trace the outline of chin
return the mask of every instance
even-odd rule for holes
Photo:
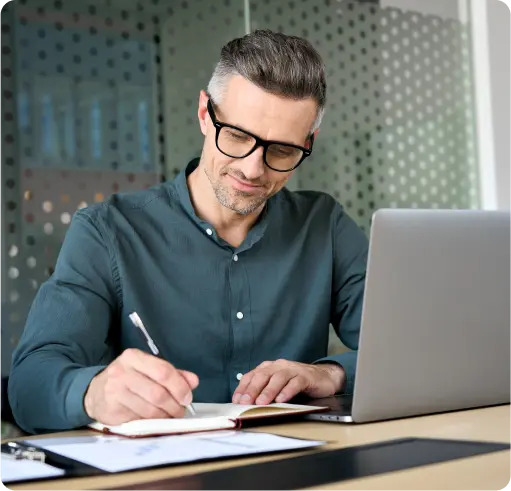
[[[266,199],[249,200],[245,199],[239,199],[233,198],[229,204],[228,208],[242,215],[248,215],[255,212],[259,208],[265,204]]]

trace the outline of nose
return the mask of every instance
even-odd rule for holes
[[[265,165],[263,161],[263,157],[264,149],[260,146],[254,150],[251,154],[246,157],[242,159],[241,169],[246,178],[250,180],[255,180],[261,177],[265,172]]]

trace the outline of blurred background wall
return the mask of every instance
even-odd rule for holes
[[[31,302],[41,283],[50,275],[72,214],[80,208],[105,199],[114,192],[145,188],[175,176],[192,158],[200,154],[202,139],[196,116],[199,90],[205,88],[223,43],[258,28],[268,28],[308,38],[320,52],[327,66],[328,97],[326,114],[311,158],[299,168],[288,187],[327,191],[337,198],[368,235],[372,213],[380,207],[441,208],[509,207],[509,44],[499,41],[509,35],[509,10],[499,0],[289,0],[146,0],[16,0],[4,5],[1,16],[2,56],[2,325],[2,375],[8,374],[12,350],[18,341]],[[488,134],[486,121],[492,121],[490,140],[481,137]],[[483,11],[486,17],[474,19],[474,13]],[[334,343],[331,349],[343,349]]]

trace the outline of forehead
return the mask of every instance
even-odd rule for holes
[[[317,112],[317,102],[311,98],[296,100],[272,94],[258,87],[239,75],[231,78],[223,95],[220,107],[219,119],[247,130],[265,139],[272,140],[281,140],[301,144],[310,132],[314,123]]]

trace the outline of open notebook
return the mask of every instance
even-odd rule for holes
[[[240,427],[244,420],[251,420],[286,416],[324,411],[329,407],[300,405],[284,403],[275,403],[263,406],[259,405],[245,405],[230,403],[221,404],[217,403],[194,403],[194,408],[196,412],[196,416],[187,415],[183,418],[145,419],[136,420],[116,425],[107,425],[97,422],[88,425],[92,429],[107,433],[131,437],[139,437],[178,434],[215,430],[232,429]]]

